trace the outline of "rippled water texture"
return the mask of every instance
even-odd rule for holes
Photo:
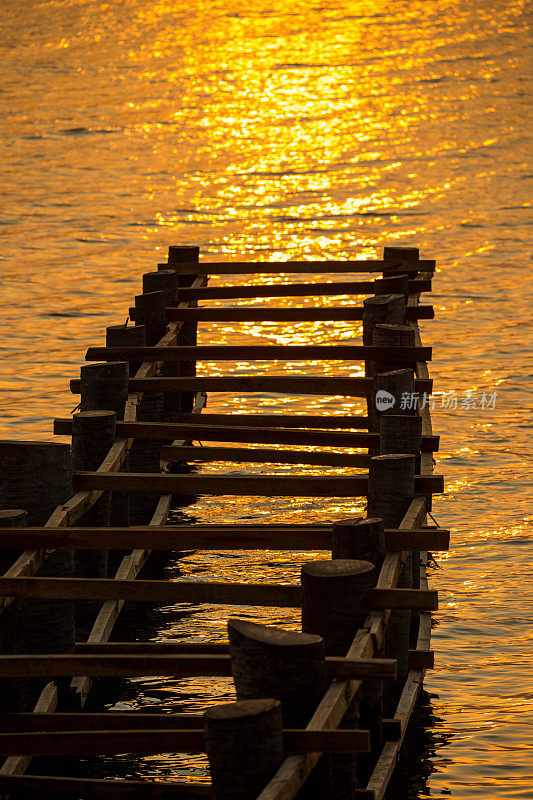
[[[405,764],[390,798],[532,798],[531,688],[530,455],[531,369],[531,219],[526,137],[530,130],[531,66],[525,0],[331,1],[193,0],[48,0],[6,0],[1,7],[3,72],[0,89],[4,207],[0,225],[3,286],[1,437],[50,438],[52,417],[69,411],[76,402],[68,392],[68,379],[76,374],[87,345],[101,343],[104,325],[122,321],[143,274],[164,258],[168,244],[201,244],[202,258],[287,259],[379,257],[383,244],[412,244],[439,264],[433,297],[438,319],[422,324],[422,340],[434,347],[433,373],[437,390],[458,393],[458,409],[434,409],[435,428],[443,440],[437,468],[446,475],[447,494],[433,504],[437,520],[454,531],[451,552],[438,557],[432,580],[441,597],[434,635],[437,669],[427,679],[428,695],[417,713],[425,761]],[[184,516],[206,521],[251,517],[283,521],[333,518],[357,507],[348,503],[218,498],[198,501]],[[197,554],[180,562],[185,576],[295,580],[302,555]],[[120,684],[121,707],[149,706],[197,711],[231,692],[227,683],[142,680]],[[229,609],[203,607],[153,611],[140,632],[133,612],[126,612],[131,636],[221,638]],[[204,327],[202,342],[333,341],[337,331],[323,324],[290,326]],[[204,760],[176,756],[136,761],[113,759],[115,774],[178,775],[203,781]],[[301,398],[238,398],[220,395],[210,399],[210,410],[304,410]],[[461,408],[465,392],[497,392],[496,409]],[[361,406],[333,399],[312,404],[338,414]],[[286,611],[261,618],[297,625]],[[357,375],[358,365],[332,365],[328,369]],[[252,372],[262,365],[236,364],[227,369]],[[347,324],[341,338],[356,338],[360,330]],[[178,563],[168,566],[168,575],[178,575]]]

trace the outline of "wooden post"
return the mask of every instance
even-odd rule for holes
[[[320,635],[324,639],[327,655],[346,656],[357,631],[363,624],[369,610],[369,592],[376,584],[376,571],[374,565],[366,561],[343,559],[327,561],[311,561],[302,566],[302,629],[306,632]],[[337,754],[329,758],[329,800],[347,800],[353,796],[357,781],[357,756],[353,754]],[[358,728],[359,712],[359,700],[357,696],[351,702],[339,727],[349,729]]]
[[[375,565],[377,575],[381,566],[385,549],[383,520],[377,518],[356,518],[352,520],[341,521],[333,524],[332,559],[353,559],[367,561]],[[360,727],[370,731],[371,752],[357,755],[356,772],[359,785],[366,786],[382,747],[383,737],[382,723],[383,717],[383,681],[365,681],[359,693],[359,716],[358,723]]]
[[[378,516],[383,519],[385,527],[398,527],[411,504],[414,493],[415,456],[410,454],[395,454],[372,457],[370,461],[367,514],[372,517]],[[397,687],[403,686],[408,670],[409,635],[411,612],[407,610],[392,609],[385,637],[384,658],[398,658]],[[412,561],[407,557],[398,582],[398,588],[410,588],[412,584]]]
[[[164,335],[167,327],[165,310],[166,306],[166,293],[162,290],[148,293],[135,296],[135,325],[144,325],[146,336],[146,345],[153,346],[157,344]]]
[[[417,262],[419,261],[419,248],[400,246],[390,246],[384,247],[383,254],[383,260],[393,263],[397,263],[398,261],[407,262],[412,262],[413,266],[413,270],[409,269],[410,264],[405,266],[405,271],[410,277],[415,276],[418,272]],[[386,267],[383,272],[386,274]]]
[[[381,279],[376,280],[374,283],[374,291],[375,295],[392,294],[390,293],[398,294],[402,294],[407,301],[409,290],[409,278],[407,274],[401,274],[397,275],[395,274],[391,276],[386,276]],[[394,286],[394,290],[392,293],[389,288],[390,284]],[[401,281],[401,285],[398,289],[398,282]]]
[[[180,301],[179,289],[192,285],[198,275],[180,275],[178,265],[185,263],[199,263],[199,247],[193,246],[170,246],[168,256],[168,269],[176,269],[178,292],[177,300]],[[197,322],[190,322],[182,325],[178,335],[177,342],[178,346],[197,346]],[[186,413],[191,412],[194,406],[195,394],[191,392],[183,392],[181,399],[181,409],[177,410]],[[190,362],[181,362],[179,374],[183,377],[196,377],[196,361]],[[191,301],[191,307],[197,307],[197,301]]]
[[[420,459],[422,436],[422,418],[415,414],[383,414],[380,418],[380,455],[393,454],[411,454],[415,456],[415,474],[420,474]]]
[[[24,508],[28,515],[28,526],[39,526],[45,523],[58,505],[62,504],[72,495],[70,445],[57,443],[0,440],[0,509]]]
[[[135,439],[129,452],[129,465],[132,473],[160,473],[160,447],[168,441],[144,439]],[[130,525],[137,525],[145,524],[150,520],[158,501],[157,497],[153,493],[136,491],[130,494]],[[159,422],[162,418],[164,406],[164,394],[159,392],[151,392],[144,394],[138,406],[137,420],[141,422]]]
[[[125,405],[128,394],[129,368],[128,363],[124,361],[107,362],[90,364],[81,367],[81,412],[102,410],[113,411],[118,419],[123,419]]]
[[[22,517],[31,526],[43,526],[57,506],[62,504],[72,495],[71,474],[71,458],[69,445],[44,442],[27,442],[5,441],[0,443],[0,508],[25,508],[28,517]],[[73,603],[68,600],[31,599],[21,606],[24,612],[24,653],[73,652],[75,639]],[[73,551],[53,551],[36,573],[40,577],[73,577]],[[42,680],[24,681],[24,710],[32,710],[44,684]],[[65,685],[58,683],[62,690]]]
[[[395,325],[387,323],[378,323],[374,328],[372,345],[394,348],[400,346],[415,346],[415,330],[405,325]],[[416,364],[412,363],[400,363],[392,356],[390,359],[382,361],[371,361],[367,362],[366,375],[371,376],[376,373],[381,373],[395,370],[395,369],[408,367],[414,370]]]
[[[351,559],[367,561],[377,565],[382,561],[384,550],[384,528],[383,521],[378,518],[370,518],[356,517],[356,518],[339,521],[333,523],[332,554],[332,559]]]
[[[366,298],[363,304],[363,345],[372,345],[375,326],[379,323],[397,324],[401,325],[405,324],[405,298],[403,294],[390,294],[386,295],[378,295]]]
[[[177,275],[175,271],[167,267],[166,269],[161,269],[143,274],[143,294],[151,293],[161,291],[165,292],[165,307],[174,305],[177,300]]]
[[[305,727],[327,688],[327,680],[324,642],[320,636],[290,631],[237,619],[230,618],[228,622],[229,646],[232,663],[232,671],[238,700],[256,699],[264,697],[273,697],[281,702],[284,726],[290,728],[301,728]]]
[[[416,414],[402,415],[382,415],[380,422],[380,454],[392,454],[396,453],[411,454],[415,456],[415,474],[420,474],[422,428],[422,417]],[[412,588],[420,588],[420,554],[419,550],[410,552],[406,562],[405,569],[409,568],[408,563],[410,560],[412,573],[411,584]],[[415,637],[420,617],[419,611],[413,610],[411,614],[411,638]]]
[[[402,402],[416,398],[414,389],[415,385],[413,371],[409,369],[399,369],[373,375],[373,389],[368,401],[369,432],[380,432],[380,418],[385,415],[392,414],[411,414],[410,402]],[[370,450],[370,455],[376,455],[380,452]]]
[[[231,703],[213,707],[204,713],[204,733],[212,780],[213,800],[254,800],[275,773],[284,759],[282,714],[280,701],[272,699],[258,699]]]
[[[101,410],[82,412],[73,415],[72,436],[72,464],[74,470],[83,469],[96,470],[101,464],[115,440],[116,416],[115,412]],[[94,551],[75,551],[75,569],[77,577],[107,577],[107,551],[102,550]],[[111,492],[105,492],[102,496],[82,517],[79,524],[85,526],[90,525],[100,527],[109,525],[111,506]],[[85,627],[88,615],[96,611],[96,603],[83,603],[77,615],[81,627]]]
[[[158,271],[143,274],[143,293],[163,291],[165,295],[165,307],[178,305],[178,278],[177,273],[166,265],[158,265]],[[179,392],[165,393],[164,400],[164,410],[161,418],[167,421],[172,421],[175,414],[180,413],[182,402],[182,394]],[[180,363],[170,363],[166,362],[161,366],[160,373],[162,377],[180,377],[182,373]],[[176,338],[176,344],[180,343],[179,332]]]
[[[128,393],[128,379],[135,367],[124,361],[112,361],[81,366],[81,410],[85,412],[105,410],[115,412],[116,419],[123,420]],[[113,326],[106,328],[106,346],[117,346],[136,343],[144,341],[144,326]],[[121,525],[129,525],[129,493],[119,492],[113,494],[110,507],[110,524]],[[101,573],[104,563],[107,564],[107,555],[102,550],[95,554],[94,570],[96,575],[107,576],[107,569]],[[122,466],[121,471],[128,471],[128,458]],[[88,563],[87,556],[82,556],[83,560]],[[113,559],[115,564],[117,554],[113,554]],[[107,500],[112,497],[108,493]],[[100,566],[96,567],[97,562]]]
[[[0,653],[5,654],[22,654],[24,650],[24,629],[26,621],[26,601],[22,598],[17,598],[5,609],[0,617]],[[19,679],[4,679],[0,684],[0,707],[9,712],[21,712],[24,707],[24,683]],[[0,528],[11,527],[22,528],[27,525],[27,511],[20,509],[0,510]],[[21,552],[9,551],[0,551],[0,569],[3,576]]]
[[[146,345],[146,331],[144,325],[129,325],[131,326],[118,325],[108,326],[106,329],[106,347],[137,346],[142,347]],[[130,377],[134,377],[141,363],[132,362],[128,363]]]

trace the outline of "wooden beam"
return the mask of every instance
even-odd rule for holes
[[[7,597],[36,597],[62,599],[125,600],[132,602],[175,603],[206,603],[236,605],[268,606],[282,608],[297,608],[301,606],[301,589],[299,585],[277,584],[227,583],[183,581],[173,582],[148,580],[120,581],[109,579],[19,577],[21,578],[0,578],[0,595]],[[437,592],[414,589],[376,588],[371,591],[371,607],[377,609],[404,608],[417,608],[435,611],[438,607]],[[18,656],[3,656],[0,660],[20,658]]]
[[[301,605],[301,586],[285,584],[202,582],[185,581],[179,582],[144,580],[121,581],[109,579],[59,578],[22,577],[18,578],[6,578],[0,577],[0,597],[38,597],[59,599],[118,600],[123,599],[130,602],[177,603],[199,603],[297,608]]]
[[[116,424],[117,436],[153,440],[178,439],[184,441],[216,441],[261,444],[294,445],[302,446],[366,448],[371,449],[379,447],[379,434],[366,432],[310,430],[275,428],[263,428],[248,426],[239,427],[235,425],[225,426],[179,423],[139,422],[120,422]],[[69,417],[54,420],[54,433],[61,435],[70,435],[72,430],[72,421]],[[433,452],[439,449],[439,437],[435,436],[428,437],[422,436],[422,452]]]
[[[428,650],[421,650],[411,649],[409,652],[409,669],[433,669],[435,665],[434,662],[434,651]]]
[[[345,468],[368,467],[370,457],[365,454],[337,453],[327,452],[314,452],[298,450],[289,450],[258,448],[174,446],[163,446],[161,450],[161,458],[171,461],[202,462],[202,463],[217,462],[263,463],[312,465]]]
[[[331,526],[314,527],[302,525],[283,528],[272,528],[268,526],[236,525],[221,526],[214,524],[208,526],[177,526],[116,528],[26,528],[0,529],[0,549],[7,550],[33,549],[118,550],[192,550],[272,550],[309,552],[331,550],[332,540]],[[432,530],[422,529],[417,531],[385,531],[385,550],[395,552],[419,550],[424,551],[446,551],[449,546],[449,531],[444,529]]]
[[[270,306],[262,307],[244,306],[224,307],[203,307],[191,309],[172,307],[166,307],[167,321],[195,322],[299,322],[332,321],[363,321],[363,308],[351,305],[342,306],[308,307],[274,307]],[[406,316],[408,320],[433,319],[435,314],[433,305],[406,307]]]
[[[232,677],[232,662],[229,653],[206,654],[174,653],[162,653],[146,651],[133,654],[121,653],[100,653],[0,655],[0,678],[68,677],[74,675],[89,675],[95,677],[171,676],[177,678],[197,676]],[[328,657],[326,663],[329,680],[347,680],[367,678],[380,679],[396,679],[396,661],[392,659],[363,659],[349,660],[337,657]]]
[[[144,755],[171,752],[205,752],[204,728],[183,730],[162,728],[150,730],[57,731],[47,732],[0,733],[0,755],[21,755],[26,754],[46,756],[71,755],[83,756],[118,753],[133,753],[137,755]],[[324,730],[316,731],[283,729],[284,747],[289,752],[370,752],[370,746],[368,730]]]
[[[89,347],[85,357],[85,361],[107,361],[126,360],[136,362],[142,362],[219,361],[267,360],[300,361],[318,360],[325,361],[396,361],[400,364],[407,364],[417,361],[432,361],[432,347],[413,347],[407,346],[389,347],[340,344],[342,345],[207,345],[191,347],[185,346],[161,348],[153,347]]]
[[[435,260],[421,260],[414,262],[398,258],[394,261],[377,260],[332,260],[259,262],[255,261],[209,262],[172,264],[172,268],[180,275],[224,275],[247,274],[308,274],[339,273],[343,274],[385,272],[389,274],[402,273],[402,270],[433,271],[435,267]]]
[[[224,495],[268,497],[353,497],[368,496],[368,478],[356,476],[335,476],[317,477],[313,476],[253,475],[242,476],[219,474],[198,475],[182,474],[136,473],[120,473],[80,472],[74,471],[73,476],[73,485],[77,490],[86,489],[102,489],[106,491],[140,491],[164,494],[176,493],[220,496]],[[415,476],[415,493],[422,494],[443,493],[443,476],[433,476]]]
[[[268,375],[266,376],[233,376],[184,378],[166,377],[130,378],[129,385],[130,392],[169,392],[173,393],[182,391],[197,392],[268,393],[277,393],[293,395],[306,395],[366,397],[372,393],[373,379],[360,377],[316,377],[287,375]],[[428,379],[422,380],[415,379],[415,391],[419,394],[431,394],[433,381]],[[72,394],[80,394],[81,379],[71,379],[70,387]]]
[[[246,427],[258,427],[332,429],[353,429],[364,430],[368,429],[368,417],[361,415],[343,415],[335,416],[331,415],[285,414],[182,414],[174,413],[171,422],[185,424],[216,425]]]
[[[211,785],[173,781],[140,781],[85,778],[59,777],[39,775],[0,775],[0,789],[6,792],[14,800],[31,797],[37,800],[50,800],[51,797],[66,800],[79,796],[93,800],[195,800],[213,797]]]

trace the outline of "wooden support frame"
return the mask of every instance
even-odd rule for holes
[[[368,478],[355,476],[338,476],[330,477],[265,475],[251,475],[241,476],[218,474],[205,475],[142,473],[123,473],[73,472],[73,485],[76,489],[114,491],[140,491],[164,494],[168,493],[246,496],[311,497],[353,497],[368,496]],[[415,479],[415,489],[418,494],[428,494],[444,492],[443,476],[436,475],[428,476],[417,475]]]
[[[149,580],[117,581],[112,579],[50,578],[29,577],[9,578],[0,578],[0,593],[7,597],[34,597],[95,600],[113,600],[122,599],[132,602],[197,603],[266,606],[284,608],[297,608],[301,606],[301,586],[292,584],[241,583],[199,582],[190,581],[174,582]],[[379,587],[371,591],[371,607],[378,609],[403,608],[417,608],[435,611],[438,607],[437,591],[406,589]]]
[[[201,275],[205,276],[247,274],[308,274],[339,273],[343,274],[384,272],[391,275],[413,270],[416,265],[416,271],[433,272],[437,263],[433,260],[420,260],[415,263],[399,258],[392,261],[376,259],[360,260],[275,261],[269,262],[242,262],[237,261],[223,262],[217,261],[209,262],[172,264],[172,268],[180,275]]]
[[[195,392],[278,393],[290,395],[311,395],[361,397],[369,397],[373,388],[373,379],[361,377],[305,377],[285,375],[268,375],[266,376],[234,376],[182,378],[178,377],[140,377],[130,378],[129,385],[130,392],[175,392],[184,391]],[[421,394],[431,394],[433,383],[431,379],[415,379],[415,391]],[[80,394],[81,384],[80,379],[71,379],[69,388],[73,394]]]
[[[344,431],[332,431],[276,428],[272,427],[265,428],[249,426],[225,425],[212,425],[195,423],[119,422],[117,424],[117,436],[144,439],[162,440],[171,438],[185,440],[235,442],[259,444],[291,445],[336,448],[344,447],[373,449],[379,446],[380,437],[379,433]],[[72,420],[67,418],[59,418],[54,421],[54,433],[64,435],[70,435],[72,431]],[[424,452],[435,452],[439,446],[439,437],[432,437],[423,436],[421,444]]]
[[[150,362],[213,361],[259,360],[306,361],[312,360],[331,361],[356,361],[371,360],[376,361],[393,360],[407,364],[417,361],[432,361],[432,347],[412,347],[406,346],[390,347],[336,344],[338,345],[215,345],[167,347],[163,350],[156,347],[90,347],[85,354],[85,361],[117,361],[121,360]]]
[[[174,307],[166,307],[167,321],[198,322],[295,322],[300,323],[320,321],[328,322],[333,321],[342,321],[346,322],[363,320],[363,308],[351,305],[341,306],[309,307],[273,307],[269,305],[265,307],[242,306],[224,307],[203,307],[192,309],[185,309]],[[406,316],[408,320],[434,319],[435,313],[432,305],[423,305],[406,307]]]
[[[65,549],[88,550],[97,549],[120,550],[130,549],[135,550],[239,550],[322,551],[330,551],[332,544],[332,526],[294,526],[285,528],[246,525],[222,526],[214,524],[207,526],[155,526],[116,528],[26,528],[0,529],[0,549]],[[422,529],[413,531],[385,530],[385,547],[387,551],[399,552],[403,550],[446,551],[449,547],[450,532],[444,529]]]
[[[98,653],[7,655],[0,655],[0,678],[13,677],[68,677],[74,674],[90,675],[96,677],[169,676],[177,678],[196,676],[232,677],[232,663],[229,653],[204,654],[174,653],[159,653],[153,650],[151,652],[123,653]],[[329,680],[376,679],[390,680],[396,678],[396,661],[389,659],[351,659],[329,657],[325,659]]]

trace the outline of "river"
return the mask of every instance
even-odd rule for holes
[[[78,373],[87,345],[101,343],[104,326],[124,321],[132,296],[140,292],[140,276],[165,258],[168,244],[200,244],[202,260],[375,259],[387,243],[419,246],[422,257],[438,260],[432,296],[437,319],[421,323],[423,343],[435,348],[431,371],[435,384],[434,430],[442,437],[436,472],[445,474],[447,494],[435,500],[433,514],[439,524],[452,530],[451,551],[436,557],[430,580],[441,596],[433,637],[437,668],[428,675],[407,758],[389,793],[391,800],[533,798],[532,732],[531,423],[531,177],[531,43],[526,0],[331,0],[327,1],[230,0],[6,0],[1,7],[0,141],[2,166],[0,233],[3,301],[1,349],[2,437],[49,439],[52,417],[68,414],[76,403],[67,382]],[[346,501],[214,498],[175,513],[175,519],[285,521],[331,520],[362,507]],[[197,578],[294,580],[303,554],[194,553],[168,565],[166,574]],[[231,693],[229,682],[139,680],[117,684],[115,708],[151,707],[198,712]],[[134,613],[124,612],[130,635],[190,640],[221,639],[228,613],[255,614],[251,609],[183,606],[150,611],[140,631]],[[339,330],[323,323],[281,324],[202,327],[201,343],[337,342]],[[179,756],[130,759],[125,756],[88,762],[87,773],[205,781],[205,760]],[[212,396],[209,411],[304,411],[302,398]],[[356,401],[312,399],[312,411],[363,412]],[[200,370],[252,373],[265,365],[202,363]],[[298,621],[288,612],[263,612],[261,619],[296,627]],[[327,373],[360,375],[360,365],[332,363]],[[320,372],[320,365],[289,364],[275,369]],[[344,323],[342,341],[358,338],[358,325]]]

